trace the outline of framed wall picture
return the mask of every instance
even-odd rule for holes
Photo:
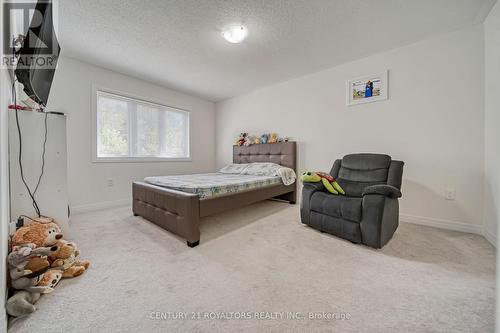
[[[346,102],[347,106],[383,100],[388,99],[388,70],[378,74],[369,75],[346,81]]]

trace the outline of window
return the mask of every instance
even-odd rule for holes
[[[166,159],[186,159],[190,158],[189,143],[189,112],[183,110],[97,90],[96,111],[95,119],[96,129],[96,161],[138,161]]]

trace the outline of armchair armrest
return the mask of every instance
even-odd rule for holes
[[[324,186],[322,182],[311,183],[305,182],[307,183],[303,183],[304,189],[315,191],[320,191],[324,189]]]
[[[319,191],[323,191],[324,187],[322,181],[317,183],[303,183],[302,194],[302,198],[300,202],[300,207],[301,221],[305,224],[309,224],[310,218],[310,209],[311,205],[310,201],[313,194]]]
[[[394,199],[400,198],[402,195],[401,191],[395,187],[390,185],[380,184],[382,185],[375,185],[369,186],[364,189],[362,193],[362,197],[363,196],[371,194],[376,194],[385,196]]]

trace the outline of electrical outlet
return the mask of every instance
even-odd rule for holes
[[[114,180],[112,179],[107,179],[107,186],[109,187],[113,187],[114,185]]]
[[[448,200],[455,200],[456,196],[456,193],[454,189],[447,189],[445,192],[445,199]]]

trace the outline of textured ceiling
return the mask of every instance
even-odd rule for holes
[[[64,55],[147,80],[155,83],[216,101],[231,97],[267,85],[317,71],[440,33],[483,21],[496,0],[257,0],[60,0],[59,5],[59,36]],[[221,37],[220,31],[226,24],[243,22],[249,29],[249,37],[242,44],[230,44]]]

